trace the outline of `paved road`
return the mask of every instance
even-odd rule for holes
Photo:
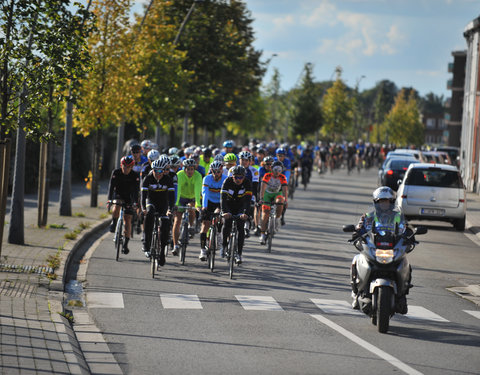
[[[411,374],[479,374],[480,312],[478,306],[448,291],[448,287],[480,284],[478,245],[472,238],[456,231],[448,224],[429,223],[429,234],[418,238],[422,242],[409,258],[414,268],[413,281],[415,285],[409,296],[409,315],[394,317],[389,334],[379,334],[366,316],[350,309],[349,265],[356,250],[345,241],[349,236],[341,232],[342,224],[356,223],[361,213],[369,209],[372,192],[376,186],[376,171],[372,170],[349,178],[344,171],[321,177],[316,176],[307,191],[298,191],[287,214],[287,224],[275,238],[272,253],[267,255],[256,237],[247,240],[244,262],[233,279],[229,281],[225,262],[218,262],[218,268],[213,274],[198,259],[198,235],[189,248],[186,264],[182,265],[170,255],[159,276],[152,281],[146,259],[141,252],[138,237],[131,242],[131,253],[115,263],[112,234],[106,234],[90,251],[85,287],[88,310],[124,374],[198,374],[202,373],[321,374],[367,373],[374,374],[406,373]]]

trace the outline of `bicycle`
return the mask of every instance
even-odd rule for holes
[[[232,228],[229,237],[227,248],[225,253],[227,261],[229,265],[229,276],[231,280],[233,278],[235,259],[238,255],[238,231],[237,222],[240,218],[241,214],[231,216],[233,220],[232,223]]]
[[[124,213],[126,206],[126,205],[123,201],[117,200],[113,200],[112,204],[117,205],[121,205],[121,208],[120,213],[118,218],[114,235],[114,242],[116,250],[116,261],[118,261],[120,252],[123,247],[124,242],[123,229]]]
[[[170,219],[170,216],[160,216],[158,212],[155,212],[154,217],[154,224],[153,228],[151,244],[150,249],[150,256],[151,274],[154,279],[155,270],[159,271],[159,263],[161,252],[160,229],[162,225],[162,219]]]
[[[290,199],[293,199],[294,194],[296,185],[296,179],[294,171],[291,172],[288,189],[288,194]]]
[[[177,209],[184,209],[185,211],[183,212],[180,233],[180,245],[179,259],[183,266],[185,262],[186,248],[189,242],[190,235],[189,234],[189,210],[195,210],[195,207],[187,206],[178,206]]]
[[[210,227],[207,232],[207,264],[212,273],[214,271],[216,250],[218,247],[217,238],[217,234],[218,226],[220,222],[220,212],[215,211],[213,215]]]
[[[265,233],[266,235],[267,252],[270,253],[271,251],[272,243],[275,232],[275,228],[277,215],[276,210],[277,212],[277,203],[273,202],[270,206],[269,218],[268,219],[267,225],[267,229]]]

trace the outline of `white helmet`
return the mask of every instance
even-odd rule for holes
[[[395,193],[390,187],[386,186],[382,186],[378,188],[373,192],[373,199],[375,203],[379,200],[383,199],[387,199],[391,201],[395,201]]]
[[[167,157],[160,157],[159,159],[155,160],[152,164],[152,169],[155,170],[160,170],[164,171],[169,169],[170,161],[171,160]]]
[[[172,147],[168,150],[168,154],[171,155],[179,154],[178,153],[178,148],[174,147]]]
[[[153,149],[152,150],[148,152],[147,156],[150,161],[152,161],[157,160],[160,156],[159,152],[157,150]]]

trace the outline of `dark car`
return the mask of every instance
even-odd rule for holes
[[[381,176],[381,185],[389,187],[396,191],[398,188],[398,180],[402,180],[410,164],[419,163],[419,161],[408,157],[409,158],[393,158],[387,161],[383,169],[383,172]]]

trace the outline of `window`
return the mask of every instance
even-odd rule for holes
[[[432,168],[427,169],[412,169],[409,174],[405,183],[406,185],[427,186],[431,186],[451,188],[463,188],[463,184],[460,176],[458,172],[454,171],[449,171],[440,169]]]
[[[435,127],[435,119],[433,118],[427,118],[426,123],[426,127],[430,129],[434,129]]]

